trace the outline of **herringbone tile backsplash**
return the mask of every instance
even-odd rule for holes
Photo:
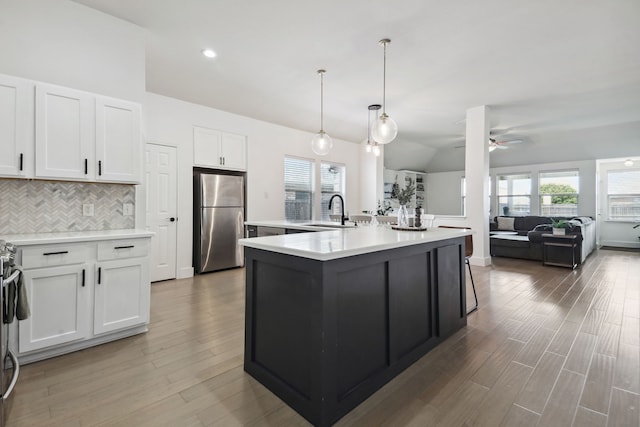
[[[9,179],[0,179],[0,234],[77,231],[120,229],[130,229],[135,227],[135,216],[123,216],[123,203],[135,204],[135,189],[133,185],[63,182]],[[94,204],[94,216],[90,217],[83,216],[83,204]]]

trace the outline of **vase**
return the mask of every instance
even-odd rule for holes
[[[408,211],[406,207],[406,205],[400,205],[397,215],[397,222],[399,227],[408,227],[409,225],[409,216]]]
[[[565,235],[565,228],[552,228],[552,234],[555,235]]]

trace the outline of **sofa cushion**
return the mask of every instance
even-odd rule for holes
[[[537,226],[541,224],[551,224],[552,222],[551,218],[547,217],[539,216],[524,216],[522,217],[517,217],[514,225],[516,230],[521,231],[525,231],[527,232],[534,229]]]
[[[514,231],[514,226],[515,218],[509,217],[497,217],[498,230],[507,231]]]

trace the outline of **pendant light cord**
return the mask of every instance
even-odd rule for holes
[[[321,83],[320,87],[321,91],[321,109],[320,107],[321,115],[321,120],[320,133],[324,133],[323,128],[323,75],[325,72],[325,70],[318,70],[319,75],[320,73]]]
[[[383,114],[386,114],[386,49],[387,43],[390,41],[384,40],[383,43],[383,49],[384,53],[383,58],[383,105],[382,103]]]

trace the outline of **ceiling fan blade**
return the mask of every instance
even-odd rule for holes
[[[517,139],[515,140],[500,141],[497,143],[506,144],[515,144],[522,143],[525,141]]]
[[[509,147],[503,145],[497,144],[494,146],[499,149],[508,149]]]

